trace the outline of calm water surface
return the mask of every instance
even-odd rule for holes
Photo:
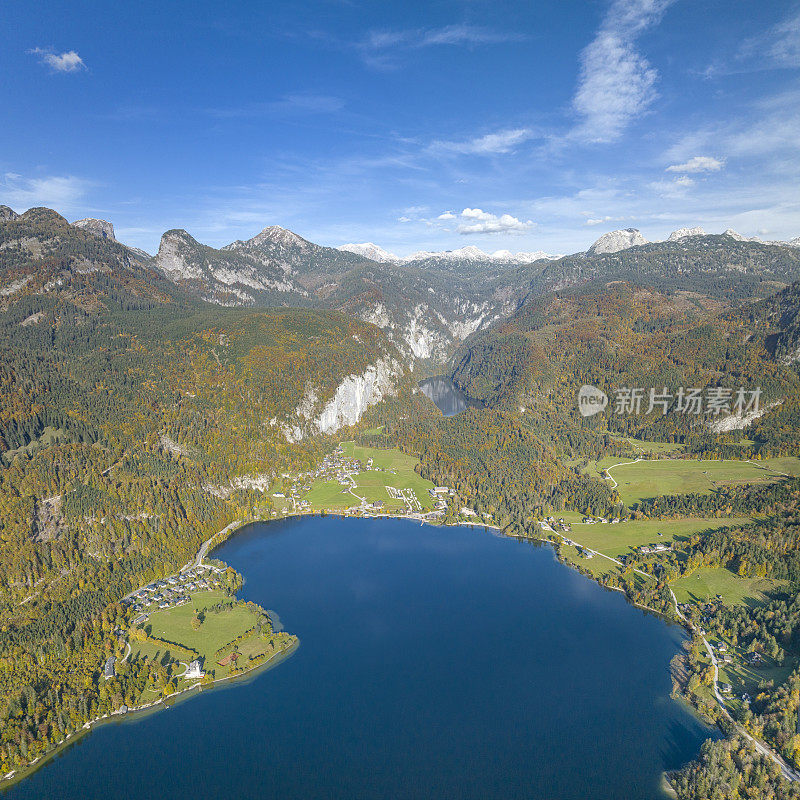
[[[469,400],[453,382],[448,376],[437,376],[421,381],[419,385],[423,393],[436,404],[445,416],[454,416],[469,407],[477,404]]]
[[[557,563],[551,550],[469,528],[435,528],[402,521],[306,518],[248,527],[214,553],[246,575],[243,596],[277,612],[286,629],[300,636],[301,646],[291,658],[251,680],[208,691],[148,717],[111,723],[99,728],[7,794],[13,798],[352,798],[539,798],[546,800],[632,800],[660,798],[660,774],[693,758],[710,731],[670,698],[669,661],[680,645],[683,633]]]

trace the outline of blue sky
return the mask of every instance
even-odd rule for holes
[[[48,204],[71,220],[90,215],[113,221],[119,239],[154,252],[162,231],[179,226],[212,246],[251,236],[267,225],[280,224],[324,245],[371,240],[397,253],[475,245],[482,248],[568,252],[584,249],[605,230],[636,226],[650,239],[662,238],[676,227],[702,225],[711,233],[732,227],[747,235],[786,239],[800,235],[800,3],[778,1],[692,0],[385,2],[369,1],[68,3],[6,1],[0,9],[0,201],[18,210]]]

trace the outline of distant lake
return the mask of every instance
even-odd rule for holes
[[[681,629],[630,606],[621,594],[605,590],[556,561],[551,549],[494,535],[481,529],[421,526],[406,520],[364,520],[310,517],[248,526],[214,553],[246,576],[242,596],[277,612],[286,630],[299,635],[302,644],[291,658],[254,678],[202,693],[165,711],[101,726],[6,794],[11,798],[295,798],[299,800],[361,798],[530,798],[538,800],[651,800],[662,797],[660,775],[696,756],[702,741],[713,733],[670,697],[669,661],[685,638]]]
[[[453,382],[448,376],[437,376],[421,381],[419,385],[423,393],[434,402],[445,416],[452,416],[459,413],[467,408],[478,404],[469,400]]]

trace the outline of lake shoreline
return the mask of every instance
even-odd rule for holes
[[[483,522],[462,521],[447,523],[404,514],[385,513],[361,515],[350,515],[342,513],[299,510],[280,517],[235,520],[224,527],[204,542],[195,558],[181,569],[200,564],[215,550],[249,525],[269,523],[310,517],[366,520],[391,519],[440,527],[460,527],[481,528],[496,535],[521,541],[531,541],[550,545],[558,562],[570,567],[600,587],[621,592],[630,604],[642,610],[655,614],[665,621],[675,624],[681,624],[663,613],[635,602],[619,587],[606,586],[590,576],[583,573],[576,564],[559,556],[557,548],[558,542],[548,538],[524,536],[504,532],[503,528]],[[140,706],[129,707],[126,711],[115,711],[89,721],[56,744],[52,750],[38,756],[26,766],[0,777],[0,791],[4,791],[30,776],[70,746],[77,743],[95,728],[111,722],[128,720],[133,722],[159,710],[167,710],[177,701],[187,700],[207,689],[222,688],[224,684],[234,683],[268,667],[275,667],[295,652],[301,643],[296,638],[294,643],[284,650],[274,654],[264,662],[249,668],[238,674],[204,683],[200,681],[175,693]]]

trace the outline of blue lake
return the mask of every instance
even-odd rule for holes
[[[669,661],[683,641],[682,630],[629,605],[620,594],[607,591],[555,561],[552,550],[469,528],[436,528],[399,520],[349,520],[309,517],[246,527],[214,553],[246,576],[242,596],[276,612],[287,630],[300,636],[301,645],[292,657],[251,679],[203,692],[166,710],[101,726],[6,794],[11,798],[298,798],[541,798],[545,800],[631,800],[661,798],[660,774],[693,758],[711,732],[670,696]]]

